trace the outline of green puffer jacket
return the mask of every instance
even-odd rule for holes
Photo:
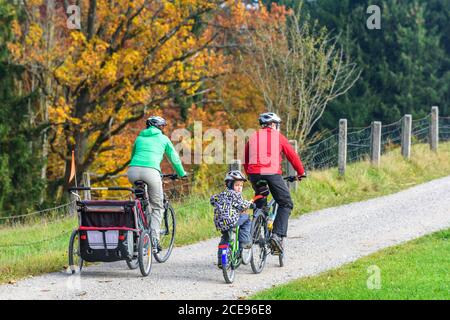
[[[170,139],[161,132],[161,130],[156,127],[152,126],[150,128],[142,130],[134,143],[131,161],[129,166],[133,166],[148,167],[158,169],[161,173],[160,164],[163,159],[164,154],[168,154],[167,155],[178,176],[182,177],[186,174],[183,167],[180,159]]]

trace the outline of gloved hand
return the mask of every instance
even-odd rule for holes
[[[297,178],[299,181],[300,181],[305,178],[307,178],[307,173],[305,170],[304,173],[302,175],[298,175]]]
[[[187,174],[186,172],[185,175],[179,178],[182,179],[186,180],[189,176],[188,172]]]
[[[293,177],[288,177],[286,180],[289,182],[293,182],[300,179],[297,178],[299,177],[291,176]]]

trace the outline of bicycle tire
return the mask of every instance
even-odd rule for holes
[[[222,267],[223,271],[223,275],[226,283],[229,284],[233,283],[235,278],[235,270],[231,265],[228,267],[223,265]]]
[[[243,249],[242,254],[242,264],[247,265],[249,264],[252,256],[252,252],[251,248],[249,249]]]
[[[266,262],[267,254],[267,249],[266,245],[267,239],[266,240],[267,230],[267,226],[265,218],[261,215],[258,215],[252,226],[252,237],[253,241],[252,248],[252,256],[250,262],[252,270],[255,274],[261,273],[264,268]],[[258,248],[261,252],[255,252]]]
[[[281,253],[279,256],[279,265],[280,267],[284,267],[284,253]]]
[[[69,267],[71,271],[72,275],[78,272],[82,273],[81,272],[83,266],[83,262],[84,262],[80,255],[80,247],[79,232],[78,230],[74,230],[71,235],[69,242],[68,254],[69,258]],[[79,260],[76,263],[75,259],[75,255],[77,255]],[[75,243],[79,244],[78,245],[78,249],[75,249]],[[78,252],[73,252],[76,250]]]
[[[152,255],[152,241],[150,233],[146,230],[141,232],[141,234],[139,238],[138,251],[138,260],[141,273],[144,277],[149,275],[151,271],[153,253]]]
[[[222,262],[222,266],[223,276],[225,280],[226,283],[230,284],[234,282],[235,278],[236,269],[234,265],[233,264],[232,251],[230,246],[228,250],[227,248],[227,263]]]
[[[176,230],[176,221],[175,212],[173,208],[169,205],[165,211],[163,217],[162,222],[162,226],[160,234],[160,239],[159,243],[162,248],[162,251],[153,253],[154,257],[157,262],[162,263],[166,262],[170,256],[173,249],[174,245]]]
[[[129,269],[133,270],[137,268],[138,268],[139,264],[139,262],[137,258],[130,260],[126,260],[127,265]]]

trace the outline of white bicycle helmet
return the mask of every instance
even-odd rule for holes
[[[272,123],[280,124],[281,122],[281,118],[276,114],[272,112],[267,112],[259,115],[259,121],[260,125],[268,125]]]
[[[238,170],[232,170],[227,173],[224,180],[225,182],[232,181],[247,181],[247,180],[242,173]]]
[[[146,122],[147,128],[151,127],[149,126],[163,127],[167,124],[165,119],[159,116],[152,116],[148,118]]]

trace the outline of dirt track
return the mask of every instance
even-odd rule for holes
[[[352,261],[383,248],[404,242],[438,230],[450,227],[450,175],[395,194],[366,201],[323,210],[305,215],[297,219],[290,220],[285,267],[279,268],[277,257],[269,256],[265,270],[260,274],[256,275],[252,273],[250,266],[242,266],[238,269],[235,283],[231,285],[225,284],[220,270],[215,266],[217,239],[205,241],[189,246],[175,248],[171,257],[167,263],[163,264],[154,263],[152,273],[148,278],[141,278],[139,270],[128,270],[125,262],[98,265],[84,269],[81,276],[70,276],[62,272],[49,274],[24,280],[12,285],[0,285],[0,299],[190,299],[236,299],[293,279],[319,273]]]

